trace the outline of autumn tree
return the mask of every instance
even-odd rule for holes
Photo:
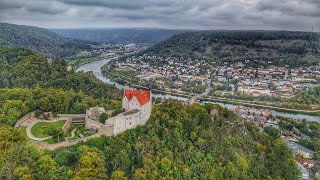
[[[75,170],[73,179],[84,179],[82,178],[89,179],[106,179],[107,176],[106,175],[107,170],[105,167],[104,160],[100,153],[95,150],[94,150],[89,149],[84,151],[77,166]]]

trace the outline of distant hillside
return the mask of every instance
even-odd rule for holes
[[[176,57],[193,58],[206,59],[219,62],[226,61],[253,60],[262,62],[271,61],[279,61],[291,59],[295,61],[314,62],[319,62],[319,57],[320,53],[319,46],[319,36],[313,33],[301,32],[273,31],[201,31],[199,32],[192,32],[176,35],[167,40],[157,44],[143,52],[152,55],[167,57],[172,56]]]
[[[124,44],[133,43],[156,43],[171,37],[171,36],[188,31],[186,30],[176,30],[156,29],[52,29],[52,31],[62,36],[75,39],[79,39],[99,42],[102,43],[120,43]]]
[[[40,54],[27,49],[8,47],[0,47],[0,88],[36,88],[34,87],[63,89],[67,91],[71,89],[76,92],[81,92],[96,98],[106,98],[115,99],[121,97],[120,92],[114,85],[105,84],[88,74],[75,72],[68,70],[68,65],[65,60],[48,61],[46,57]]]
[[[41,28],[29,26],[17,25],[5,23],[0,23],[0,46],[11,46],[27,48],[41,53],[49,57],[66,57],[71,56],[78,52],[82,48],[88,48],[89,46],[76,42],[73,40],[63,37],[48,30]]]

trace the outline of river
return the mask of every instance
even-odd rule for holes
[[[129,88],[129,86],[120,84],[112,81],[106,77],[101,73],[101,67],[110,61],[110,59],[105,59],[101,60],[85,64],[81,66],[76,70],[77,72],[82,71],[87,72],[92,71],[95,76],[100,80],[105,83],[110,84],[114,84],[117,88],[121,89],[126,88],[124,87]],[[311,121],[320,122],[320,117],[318,116],[314,116],[301,114],[297,114],[282,112],[272,110],[273,116],[281,116],[293,118],[299,120],[306,119],[307,121]],[[160,97],[166,99],[172,98],[173,99],[183,100],[187,100],[187,98],[176,96],[165,94],[156,94],[152,93],[153,97]],[[234,110],[237,107],[245,107],[231,104],[220,103],[216,102],[209,102],[212,103],[218,104],[230,110]]]

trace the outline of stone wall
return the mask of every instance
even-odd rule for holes
[[[96,134],[73,141],[66,141],[59,143],[54,144],[38,143],[36,144],[43,148],[50,150],[55,150],[71,146],[75,145],[79,143],[86,142],[91,139],[94,138],[100,137],[101,136],[105,134],[101,133],[98,133]]]
[[[25,115],[16,122],[15,127],[16,128],[18,128],[22,123],[31,118],[35,116],[34,112],[35,111],[31,112]]]
[[[106,120],[105,124],[108,125],[113,125],[114,129],[113,132],[114,130],[114,136],[118,135],[120,133],[125,131],[126,129],[126,127],[125,116],[121,116],[121,114],[120,114],[116,116]]]
[[[93,120],[86,117],[85,122],[85,128],[88,129],[95,129],[99,132],[97,133],[101,133],[107,136],[113,136],[114,134],[114,125],[112,124],[107,124],[105,125],[99,122]]]
[[[60,118],[72,119],[73,118],[83,118],[83,119],[87,116],[84,114],[57,114],[57,117]]]
[[[63,126],[62,129],[64,133],[67,133],[72,125],[72,120],[70,119],[69,118]]]

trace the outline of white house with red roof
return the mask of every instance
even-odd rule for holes
[[[101,123],[89,118],[87,115],[86,122],[86,128],[95,130],[108,136],[112,135],[114,136],[119,134],[129,129],[135,128],[139,125],[144,125],[150,117],[151,115],[152,104],[151,91],[139,90],[128,89],[124,89],[124,91],[122,103],[122,107],[125,112],[119,114],[113,117],[106,120],[104,124]]]
[[[152,104],[151,99],[152,101],[151,95],[151,91],[139,90],[128,89],[124,89],[124,92],[122,104],[123,109],[127,112],[128,111],[135,110],[139,110],[139,116],[143,124],[148,120],[151,114],[151,108]]]

